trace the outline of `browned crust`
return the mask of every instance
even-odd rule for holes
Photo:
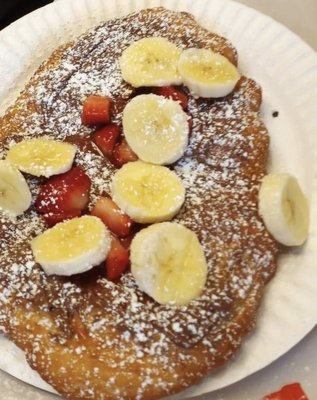
[[[204,166],[204,180],[215,185],[216,189],[195,192],[187,191],[193,195],[176,219],[195,230],[208,250],[210,269],[206,298],[185,310],[181,320],[207,306],[214,308],[210,322],[203,321],[203,336],[173,335],[173,321],[167,321],[169,312],[154,305],[133,287],[148,320],[150,313],[156,310],[165,325],[161,327],[150,323],[151,333],[144,344],[128,321],[118,326],[118,315],[125,312],[120,305],[113,305],[116,294],[110,293],[108,284],[87,274],[86,281],[71,279],[68,287],[68,280],[45,276],[39,266],[31,266],[32,273],[21,259],[21,254],[30,262],[29,240],[13,240],[16,230],[25,228],[10,226],[3,256],[1,260],[0,288],[3,294],[8,287],[11,294],[1,300],[0,320],[7,336],[25,351],[29,364],[64,397],[71,400],[84,399],[133,399],[154,400],[179,391],[197,382],[209,372],[225,363],[238,349],[244,336],[253,328],[265,285],[275,272],[277,246],[267,232],[257,212],[257,194],[259,182],[266,169],[269,139],[265,126],[259,119],[258,113],[261,102],[261,90],[255,82],[243,76],[232,95],[218,101],[213,101],[190,98],[189,109],[194,120],[193,135],[190,147],[182,162],[175,164],[175,168],[185,181],[182,163],[193,157],[190,151],[195,150],[195,162]],[[104,28],[101,27],[77,41],[59,49],[40,67],[15,103],[0,121],[0,130],[6,147],[7,141],[25,134],[27,129],[34,129],[33,135],[48,134],[64,138],[75,133],[89,134],[86,128],[74,125],[79,131],[73,132],[66,120],[67,133],[51,116],[56,117],[54,109],[34,95],[36,89],[44,83],[44,88],[51,91],[52,96],[56,95],[54,86],[45,83],[46,78],[56,71],[67,57],[76,64],[76,52],[70,53],[82,44],[81,68],[87,68],[86,58],[92,51],[89,46]],[[131,37],[151,35],[151,24],[156,26],[155,31],[183,46],[190,44],[199,47],[211,47],[237,64],[237,53],[228,41],[199,27],[189,13],[175,13],[159,8],[138,12],[119,21],[104,23],[117,33],[120,25],[129,26]],[[119,95],[115,92],[118,116],[132,93],[131,88],[121,81]],[[134,280],[129,274],[114,290],[128,302],[123,306],[129,308],[133,301],[121,287]],[[195,203],[195,196],[201,196],[209,207],[201,208]],[[91,328],[103,318],[107,321],[95,331]],[[44,228],[39,221],[30,236]],[[235,165],[231,168],[223,163],[232,159]],[[111,178],[113,169],[103,160]],[[124,333],[130,329],[132,333],[128,340],[124,338]],[[240,193],[236,186],[238,180],[243,182]],[[125,44],[114,39],[116,45],[124,48]],[[168,20],[168,28],[157,22]],[[20,270],[13,272],[14,263],[19,265]],[[195,215],[198,211],[200,218],[198,226]],[[107,58],[113,49],[101,55]],[[21,284],[26,284],[25,292],[21,291]],[[80,104],[81,96],[73,100]],[[211,295],[216,296],[216,302],[211,301]],[[228,140],[229,133],[236,136]],[[198,173],[195,183],[202,177]],[[35,188],[39,184],[32,181]]]

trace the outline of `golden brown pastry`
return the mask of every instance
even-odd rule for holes
[[[267,131],[260,119],[261,89],[253,80],[242,77],[231,95],[215,100],[189,97],[188,111],[192,118],[193,127],[189,145],[183,157],[172,166],[186,186],[186,202],[175,219],[196,232],[204,248],[208,264],[208,280],[203,294],[185,306],[177,307],[158,304],[138,289],[131,273],[125,273],[117,283],[107,280],[102,267],[71,277],[48,276],[34,261],[30,246],[30,239],[47,228],[33,207],[14,222],[4,216],[0,217],[1,236],[0,277],[0,324],[6,335],[25,352],[28,363],[66,399],[126,399],[157,399],[180,391],[196,382],[231,358],[254,325],[265,285],[275,272],[278,246],[268,233],[258,213],[257,200],[259,183],[266,171],[269,140]],[[81,144],[74,163],[85,169],[92,181],[91,203],[102,193],[107,192],[115,167],[91,147],[86,139],[92,130],[83,125],[80,118],[83,100],[91,93],[113,97],[114,103],[113,120],[120,123],[123,108],[136,91],[122,80],[117,59],[133,40],[155,35],[165,37],[182,48],[195,47],[210,48],[237,64],[237,52],[227,40],[200,27],[191,15],[155,8],[141,11],[122,18],[108,21],[64,48],[59,49],[40,67],[15,103],[0,120],[2,149],[6,150],[13,140],[18,141],[23,137],[49,136]],[[40,179],[27,177],[33,194],[38,192]]]

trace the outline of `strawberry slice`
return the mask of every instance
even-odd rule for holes
[[[123,247],[127,249],[129,249],[132,241],[135,235],[135,232],[131,232],[129,235],[122,238],[120,238],[120,241]]]
[[[111,157],[114,147],[117,141],[120,134],[120,128],[118,125],[114,124],[109,124],[95,131],[92,135],[92,139],[94,142],[105,156],[109,158]]]
[[[298,382],[283,386],[280,390],[264,397],[263,400],[308,400],[308,398],[304,392],[300,384]]]
[[[71,210],[67,211],[58,213],[47,213],[43,215],[43,217],[46,223],[49,227],[51,227],[60,222],[81,216],[81,210]]]
[[[106,270],[106,276],[109,280],[113,281],[118,280],[123,273],[127,270],[129,263],[129,250],[123,247],[121,243],[117,238],[113,238],[110,250],[108,254],[105,262]]]
[[[70,211],[78,210],[82,210],[86,207],[89,200],[89,194],[91,183],[90,179],[80,167],[75,167],[70,170],[62,174],[51,177],[43,184],[35,202],[35,208],[39,213],[48,214],[48,213],[57,214]]]
[[[137,161],[138,160],[138,156],[134,153],[126,141],[127,140],[122,140],[121,142],[115,145],[113,150],[112,157],[113,162],[115,166],[119,168],[123,165],[129,162]]]
[[[160,95],[173,100],[179,102],[184,111],[185,110],[186,110],[188,106],[188,98],[186,94],[180,89],[174,86],[165,86],[161,87],[155,87],[153,90],[154,94]]]
[[[120,209],[117,205],[111,198],[107,197],[101,196],[97,201],[94,207],[91,212],[91,216],[92,215],[99,217],[109,229],[114,234],[119,237],[124,237],[128,236],[130,232],[133,225],[132,219]]]
[[[111,111],[112,101],[109,97],[105,97],[93,95],[89,95],[91,96],[87,97],[83,104],[82,117],[82,121],[84,125],[95,125],[106,124],[110,122],[111,116]]]

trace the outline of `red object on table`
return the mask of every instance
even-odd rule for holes
[[[264,397],[263,400],[309,400],[299,383],[293,383],[284,386],[278,391],[270,394]]]

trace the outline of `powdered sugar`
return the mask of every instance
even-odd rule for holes
[[[32,210],[13,222],[1,216],[1,228],[3,232],[0,283],[2,308],[0,314],[0,321],[9,337],[25,346],[32,335],[33,342],[28,355],[34,366],[44,374],[47,380],[54,384],[58,381],[54,373],[54,353],[69,354],[68,369],[80,360],[84,369],[86,357],[97,360],[92,373],[120,398],[127,396],[126,389],[117,385],[114,377],[106,378],[104,372],[109,367],[114,375],[138,366],[137,398],[143,398],[153,385],[167,395],[177,380],[183,388],[230,355],[239,344],[247,328],[234,322],[236,316],[246,303],[256,309],[265,279],[269,278],[274,269],[275,244],[268,235],[257,213],[257,187],[265,169],[268,140],[267,132],[258,119],[257,107],[259,88],[251,81],[243,78],[233,95],[218,101],[204,101],[190,97],[188,109],[193,121],[193,131],[184,157],[172,167],[182,179],[186,188],[186,201],[176,220],[193,229],[199,237],[208,260],[209,278],[203,295],[187,306],[171,307],[156,304],[137,288],[131,273],[126,273],[118,283],[109,282],[104,276],[103,269],[97,267],[93,272],[67,280],[56,277],[47,277],[39,266],[35,265],[29,246],[30,239],[45,229],[42,219]],[[121,79],[117,60],[122,51],[133,39],[158,34],[173,40],[181,47],[204,45],[224,50],[230,46],[216,37],[207,38],[205,30],[193,35],[197,28],[190,23],[184,25],[182,30],[176,32],[170,29],[172,16],[162,10],[158,17],[155,12],[149,14],[147,24],[136,16],[108,23],[81,39],[65,51],[56,67],[42,70],[26,89],[26,96],[17,100],[15,117],[1,122],[3,131],[18,141],[21,134],[32,137],[45,134],[60,139],[75,135],[86,138],[93,130],[82,125],[81,118],[81,107],[83,99],[90,94],[108,95],[114,99],[114,121],[121,122],[123,107],[133,94],[133,89]],[[90,207],[101,193],[108,193],[114,166],[98,153],[85,148],[78,148],[75,163],[83,167],[93,182]],[[94,399],[95,384],[85,377],[81,395]],[[34,196],[40,183],[29,179]],[[231,343],[233,349],[221,350],[222,343]],[[247,324],[252,325],[254,313],[250,312]],[[169,378],[164,380],[159,374],[163,369]],[[28,108],[30,98],[34,102],[35,110]],[[38,317],[41,330],[31,320]],[[201,359],[194,354],[198,348]],[[43,318],[49,314],[49,322]],[[29,325],[22,327],[27,319]]]

